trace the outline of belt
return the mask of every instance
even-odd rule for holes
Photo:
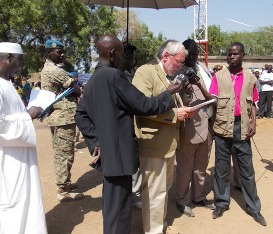
[[[234,118],[234,122],[242,121],[241,120],[241,116],[235,116]]]

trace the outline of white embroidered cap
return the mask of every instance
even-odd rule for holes
[[[0,42],[0,53],[4,53],[19,54],[23,54],[23,51],[21,45],[17,43],[5,42]]]

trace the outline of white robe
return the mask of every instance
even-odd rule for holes
[[[45,218],[42,199],[41,189],[37,163],[36,144],[36,139],[35,130],[30,116],[26,111],[24,105],[11,82],[0,78],[0,234],[42,234],[47,233]]]

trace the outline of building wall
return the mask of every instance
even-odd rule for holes
[[[260,68],[264,67],[265,64],[269,64],[273,65],[273,56],[255,56],[249,57],[251,56],[247,56],[244,58],[243,67],[244,69],[255,68]],[[209,56],[208,59],[208,68],[212,68],[216,65],[226,66],[227,64],[226,60],[226,56]]]

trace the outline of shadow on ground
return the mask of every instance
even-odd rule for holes
[[[100,173],[93,169],[92,171],[90,166],[90,171],[89,171],[85,173],[80,177],[79,176],[78,180],[75,182],[79,185],[77,189],[77,192],[79,192],[83,193],[98,186],[99,185],[101,185],[103,181],[103,177]]]
[[[90,196],[85,196],[85,198],[81,200],[72,202],[60,203],[53,208],[53,209],[46,213],[46,219],[48,230],[48,234],[71,234],[76,226],[80,224],[84,221],[84,215],[92,211],[97,212],[101,210],[101,205],[102,203],[101,198],[93,198]]]
[[[272,158],[271,160],[265,159],[261,159],[260,161],[266,164],[268,164],[264,167],[268,170],[269,170],[273,172],[273,164],[272,160],[273,162]]]

